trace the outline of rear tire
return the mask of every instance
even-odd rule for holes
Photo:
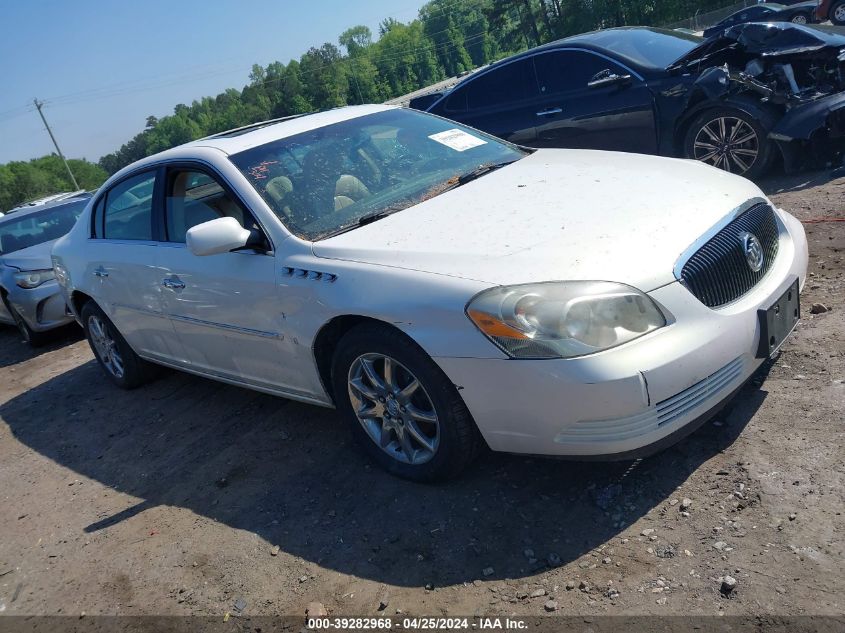
[[[829,14],[829,18],[834,25],[841,26],[845,26],[845,0],[840,0],[840,2],[835,3],[831,8]]]
[[[81,317],[86,337],[97,360],[103,370],[116,385],[124,389],[134,389],[154,379],[158,372],[157,366],[142,359],[135,353],[103,311],[92,301],[88,301],[81,310]]]
[[[332,384],[338,410],[348,423],[356,440],[370,457],[386,470],[399,477],[420,482],[432,482],[456,477],[476,457],[483,442],[469,412],[455,387],[429,356],[411,340],[398,331],[384,325],[365,323],[350,330],[338,343],[332,366]]]
[[[687,129],[684,141],[684,152],[685,156],[745,177],[751,179],[757,178],[767,171],[774,156],[774,147],[772,141],[768,139],[768,132],[760,122],[747,112],[737,107],[725,106],[706,110],[695,117]]]
[[[798,13],[792,17],[791,22],[795,24],[805,25],[811,23],[811,18],[810,14],[801,12],[803,13]]]

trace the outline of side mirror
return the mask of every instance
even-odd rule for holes
[[[248,244],[251,234],[249,230],[243,228],[234,217],[222,217],[199,224],[189,229],[186,235],[186,244],[191,253],[197,256],[205,256],[223,253],[244,247]]]
[[[623,75],[616,74],[609,70],[603,70],[598,73],[588,82],[587,87],[590,88],[597,88],[615,85],[626,85],[631,82],[632,76],[627,74]]]

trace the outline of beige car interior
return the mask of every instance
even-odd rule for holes
[[[190,171],[181,171],[173,177],[171,190],[168,195],[166,213],[169,241],[184,242],[187,230],[197,224],[222,217],[234,217],[246,229],[244,210],[238,205],[214,179],[192,187],[188,186],[199,173]],[[247,221],[252,225],[252,218]]]
[[[331,154],[324,151],[313,151],[304,158],[302,171],[303,181],[313,183],[330,182],[333,177],[335,181],[333,200],[335,212],[369,196],[370,192],[366,185],[356,176],[342,173],[342,158],[340,154]],[[267,197],[271,200],[276,211],[290,218],[295,211],[291,206],[295,189],[293,182],[288,176],[280,175],[270,179],[265,186]]]

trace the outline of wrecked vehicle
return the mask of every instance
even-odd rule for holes
[[[757,102],[771,143],[777,146],[787,172],[804,167],[821,167],[834,161],[839,162],[845,154],[845,32],[835,27],[815,26],[811,27],[780,23],[738,25],[711,39],[669,68],[683,70],[705,68],[693,85],[711,100],[736,101],[750,98]],[[694,157],[702,160],[709,148],[693,147]]]
[[[495,63],[469,77],[425,107],[426,111],[464,123],[525,146],[605,149],[693,158],[750,178],[759,177],[779,158],[788,171],[841,164],[845,142],[845,33],[836,27],[751,23],[733,26],[709,40],[686,33],[646,27],[626,27],[583,34],[538,47]]]
[[[154,377],[154,363],[295,400],[336,408],[369,457],[394,474],[421,482],[446,478],[461,472],[485,444],[496,451],[582,458],[635,459],[674,444],[713,416],[787,339],[800,317],[799,291],[807,279],[808,243],[800,221],[774,206],[752,181],[691,161],[609,152],[520,148],[448,120],[403,108],[371,105],[348,107],[226,131],[143,159],[112,176],[84,210],[75,228],[51,250],[56,277],[106,376],[121,388],[135,388]],[[314,433],[338,433],[340,429],[315,427]]]

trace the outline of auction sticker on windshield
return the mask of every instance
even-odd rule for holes
[[[486,141],[459,129],[452,129],[430,135],[429,138],[455,150],[461,152],[487,143]]]

